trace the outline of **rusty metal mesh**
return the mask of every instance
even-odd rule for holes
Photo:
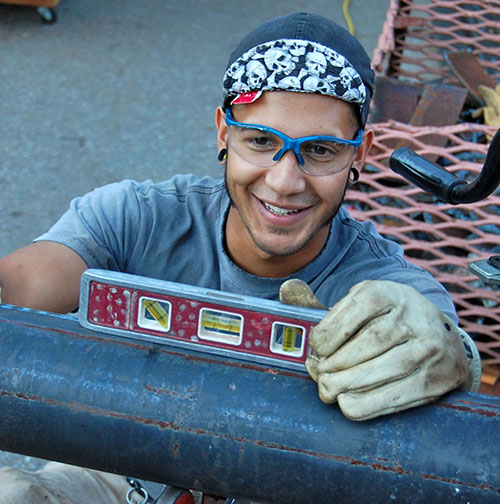
[[[500,191],[481,202],[456,207],[441,203],[406,182],[388,168],[388,159],[394,148],[404,145],[446,167],[449,171],[472,178],[480,171],[487,149],[488,137],[494,135],[494,129],[482,125],[464,124],[443,127],[413,126],[393,122],[370,125],[375,129],[376,139],[360,184],[350,194],[353,214],[360,220],[371,219],[383,234],[401,243],[411,261],[432,273],[451,292],[463,328],[475,337],[485,365],[500,364],[500,291],[498,286],[488,285],[469,272],[468,263],[500,253]],[[483,68],[496,80],[500,80],[500,0],[391,0],[385,23],[372,59],[377,74],[419,84],[434,82],[459,85],[445,59],[447,52],[470,51],[478,57]]]
[[[438,202],[435,198],[410,184],[388,167],[388,160],[395,147],[402,143],[423,156],[434,156],[449,171],[463,178],[473,179],[481,169],[487,150],[486,139],[494,134],[495,128],[480,125],[464,124],[442,127],[414,127],[395,121],[370,125],[375,131],[375,140],[359,182],[347,194],[346,203],[352,215],[359,220],[370,220],[376,223],[378,229],[383,235],[400,243],[403,247],[409,260],[427,270],[448,289],[455,303],[462,327],[475,338],[483,359],[483,365],[500,364],[500,291],[497,286],[487,284],[468,271],[468,263],[500,253],[500,190],[484,200],[473,204],[455,206]],[[425,143],[430,134],[439,134],[447,139],[447,145],[442,148]]]
[[[470,51],[477,55],[486,71],[496,79],[500,78],[500,2],[496,0],[421,0],[417,1],[407,0],[391,0],[384,25],[373,58],[373,62],[376,72],[391,77],[403,78],[416,82],[438,81],[447,84],[457,84],[457,80],[445,62],[444,55],[449,52]]]

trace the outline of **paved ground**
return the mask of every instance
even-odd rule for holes
[[[214,111],[222,96],[220,83],[229,52],[241,37],[259,23],[271,17],[299,10],[320,13],[346,25],[342,12],[342,0],[255,0],[248,2],[225,0],[138,1],[124,0],[62,0],[57,8],[59,21],[52,25],[42,24],[35,9],[0,4],[0,257],[26,244],[43,232],[64,212],[72,198],[100,185],[125,178],[161,180],[179,172],[222,175],[222,169],[216,161]],[[371,56],[390,0],[352,0],[350,10],[358,38]],[[38,460],[0,452],[0,463],[35,468],[41,464]]]
[[[0,257],[24,245],[43,232],[64,212],[72,198],[102,184],[125,178],[161,180],[178,171],[222,175],[222,169],[215,159],[214,111],[222,96],[220,83],[229,52],[242,35],[267,18],[298,10],[322,13],[344,24],[341,0],[289,0],[240,2],[223,0],[196,0],[141,2],[117,0],[62,0],[57,9],[59,20],[55,25],[42,25],[35,9],[0,4],[0,247]],[[350,9],[360,40],[372,55],[389,0],[353,0]]]

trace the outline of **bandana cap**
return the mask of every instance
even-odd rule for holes
[[[224,107],[228,106],[241,95],[255,91],[263,92],[277,90],[316,93],[334,97],[358,106],[361,122],[365,125],[374,84],[374,74],[370,67],[370,59],[360,44],[349,32],[339,25],[321,16],[305,13],[297,13],[276,18],[264,23],[245,37],[231,54],[223,80],[224,98]]]

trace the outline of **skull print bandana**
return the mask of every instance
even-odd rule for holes
[[[366,98],[366,89],[359,74],[345,57],[333,50],[318,43],[302,40],[289,40],[285,39],[262,44],[249,50],[234,62],[227,70],[224,77],[223,85],[228,95],[238,95],[255,90],[267,91],[278,90],[285,90],[318,93],[335,97],[352,103],[363,104]]]
[[[243,38],[230,55],[223,81],[224,99],[223,103],[225,108],[243,94],[256,91],[261,92],[279,90],[315,93],[331,96],[357,105],[363,126],[367,121],[369,106],[374,86],[374,73],[370,67],[370,60],[364,49],[356,38],[340,25],[322,16],[304,12],[300,12],[271,19],[261,24]]]

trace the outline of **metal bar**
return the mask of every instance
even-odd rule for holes
[[[500,128],[494,136],[488,148],[486,159],[480,172],[473,181],[469,182],[456,176],[451,172],[419,155],[406,147],[401,147],[393,152],[389,161],[390,168],[421,189],[432,194],[445,203],[458,204],[474,203],[488,197],[500,185]]]
[[[357,424],[344,418],[335,405],[325,405],[318,400],[315,385],[306,375],[155,344],[96,333],[81,327],[74,318],[1,305],[0,310],[0,449],[89,467],[220,495],[246,498],[273,503],[308,502],[320,503],[343,502],[494,502],[500,497],[500,455],[497,448],[500,425],[500,398],[456,392],[433,405]]]

